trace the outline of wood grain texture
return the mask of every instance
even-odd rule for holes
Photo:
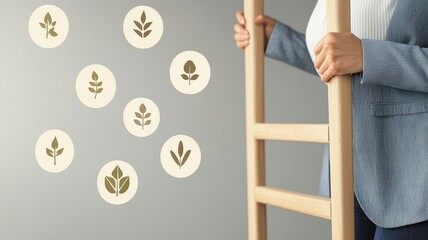
[[[329,143],[329,128],[328,124],[286,124],[258,123],[254,125],[254,134],[257,139],[287,141],[302,142],[325,143]]]
[[[270,187],[256,187],[255,192],[256,201],[266,204],[295,211],[306,214],[330,220],[331,216],[331,208],[330,199],[318,196],[286,190],[279,189]]]
[[[267,236],[266,229],[266,206],[255,201],[254,190],[256,186],[265,186],[265,148],[264,141],[258,140],[254,137],[253,129],[255,123],[260,123],[264,122],[264,30],[262,25],[256,25],[251,21],[246,20],[246,28],[251,36],[249,45],[245,49],[245,78],[246,110],[246,124],[247,168],[247,183],[248,205],[248,240],[266,240]],[[246,19],[254,19],[258,14],[263,14],[264,0],[244,0],[244,14]]]
[[[266,240],[267,236],[266,227],[266,204],[288,209],[326,219],[332,219],[332,240],[354,240],[353,169],[352,120],[352,104],[351,79],[350,75],[332,77],[328,84],[329,124],[270,124],[264,123],[264,30],[262,26],[257,26],[250,21],[246,21],[246,27],[250,34],[250,44],[245,50],[246,133],[247,159],[248,232],[248,240]],[[305,142],[330,143],[331,199],[307,194],[277,189],[265,186],[265,149],[264,140],[275,140]],[[350,0],[327,0],[327,32],[350,32]],[[263,0],[244,0],[244,14],[247,19],[252,19],[263,12]]]
[[[328,96],[330,143],[330,169],[332,216],[332,240],[354,240],[354,222],[353,169],[352,114],[352,84],[350,75],[334,76],[328,83]],[[327,26],[327,32],[350,32],[350,0],[327,0],[326,6]]]

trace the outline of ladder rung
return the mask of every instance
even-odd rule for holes
[[[254,135],[256,139],[271,140],[294,141],[303,142],[329,143],[329,124],[282,124],[260,123],[254,123]]]
[[[259,186],[255,188],[255,200],[260,203],[267,204],[278,207],[287,209],[306,214],[326,219],[331,220],[331,203],[330,198],[326,198],[319,196],[279,189],[263,186]]]

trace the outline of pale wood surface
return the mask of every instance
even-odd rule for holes
[[[244,0],[244,14],[246,18],[246,27],[250,34],[250,44],[245,50],[246,133],[247,159],[248,236],[248,240],[266,240],[267,236],[266,221],[266,204],[284,208],[327,219],[332,219],[332,240],[354,240],[353,169],[352,126],[352,104],[351,79],[350,75],[333,77],[328,84],[329,124],[264,124],[264,35],[262,26],[257,26],[248,20],[263,13],[263,0]],[[276,140],[310,142],[329,143],[330,149],[331,199],[307,194],[277,189],[265,186],[265,149],[264,140]],[[350,9],[349,0],[327,0],[327,32],[350,32]]]
[[[353,166],[352,119],[352,105],[351,78],[349,74],[332,78],[328,84],[328,96],[330,143],[330,167],[331,189],[332,219],[332,240],[354,240],[354,227]],[[327,12],[327,32],[350,32],[350,0],[327,0],[326,6]]]
[[[278,207],[283,208],[318,217],[330,220],[331,216],[331,212],[330,199],[318,196],[286,190],[279,189],[270,187],[256,187],[255,192],[255,196],[257,201],[261,203],[267,204]]]
[[[263,141],[255,139],[253,131],[254,123],[260,123],[264,122],[264,30],[262,25],[255,25],[250,20],[263,13],[264,4],[263,0],[244,0],[244,13],[246,20],[246,28],[251,36],[249,45],[245,49],[245,68],[246,120],[247,172],[248,216],[248,240],[266,240],[267,236],[266,229],[266,205],[255,202],[254,190],[256,186],[265,186],[265,146]]]
[[[258,123],[254,125],[254,134],[257,139],[270,140],[292,141],[297,142],[304,142],[325,143],[329,143],[329,128],[328,124],[282,124],[262,123]]]

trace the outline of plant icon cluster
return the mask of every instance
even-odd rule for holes
[[[55,37],[59,35],[55,32],[56,21],[53,21],[51,16],[49,12],[45,13],[44,22],[41,22],[39,23],[42,28],[45,29],[46,29],[46,38],[47,40],[49,36]]]

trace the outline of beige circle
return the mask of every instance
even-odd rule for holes
[[[35,156],[37,161],[41,168],[47,171],[52,173],[56,173],[60,172],[64,170],[69,166],[73,159],[74,153],[74,146],[72,141],[68,134],[60,130],[52,129],[45,132],[38,138],[35,149]]]
[[[129,102],[125,108],[123,115],[123,119],[125,127],[129,132],[135,136],[140,137],[145,137],[151,135],[157,128],[160,122],[160,113],[158,108],[156,104],[151,100],[147,98],[135,98]],[[145,107],[144,115],[140,108],[143,103]],[[144,120],[144,125],[142,124]]]
[[[109,69],[102,65],[97,64],[93,64],[88,66],[81,70],[76,80],[76,92],[78,97],[83,104],[89,107],[94,108],[100,108],[106,106],[113,98],[115,94],[116,90],[116,83],[115,78],[113,74]]]
[[[58,46],[63,43],[66,38],[68,34],[69,28],[69,24],[68,19],[66,15],[61,9],[56,6],[52,5],[44,5],[37,8],[32,14],[29,20],[28,28],[31,39],[39,46],[43,48],[54,48]]]
[[[167,173],[172,176],[178,178],[184,178],[189,176],[193,174],[198,168],[200,164],[201,158],[201,151],[197,142],[192,138],[186,135],[177,135],[168,139],[164,144],[161,150],[160,157],[161,162],[162,166]],[[181,140],[183,147],[182,154],[180,157],[179,145]],[[175,155],[178,162],[174,161],[173,154]],[[188,156],[186,160],[186,153],[190,150],[190,151]]]
[[[208,61],[203,55],[198,52],[194,51],[184,51],[177,55],[173,60],[170,66],[170,79],[175,88],[179,91],[185,94],[194,94],[198,93],[204,89],[207,85],[209,81],[210,77],[210,66]],[[190,71],[189,70],[185,71],[185,69],[190,65],[185,64],[189,61],[193,62],[194,70]],[[192,81],[191,79],[195,77],[198,77]]]
[[[97,186],[100,196],[107,202],[111,204],[118,205],[123,204],[131,200],[134,196],[137,191],[138,187],[138,178],[135,169],[129,164],[123,161],[119,160],[113,160],[104,165],[99,172],[97,179]],[[117,166],[119,170],[116,169]]]
[[[128,42],[132,45],[137,48],[144,49],[149,48],[157,44],[162,36],[163,32],[163,21],[159,13],[154,9],[148,6],[137,6],[130,10],[126,16],[124,20],[123,27],[124,34]]]

